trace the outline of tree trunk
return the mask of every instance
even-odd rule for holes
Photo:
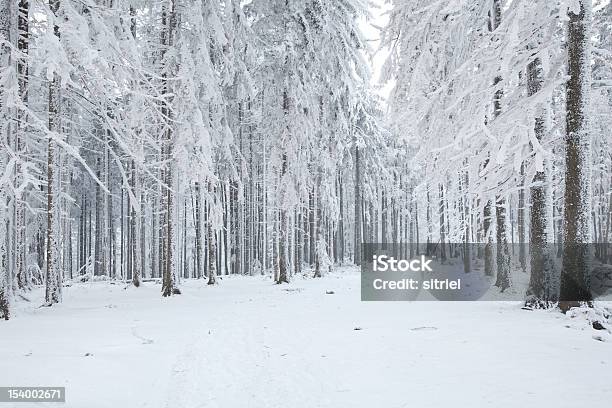
[[[100,276],[105,272],[102,270],[103,262],[103,248],[102,237],[103,233],[102,222],[103,211],[102,198],[102,191],[99,183],[96,183],[95,192],[95,233],[94,237],[95,241],[94,246],[94,276]],[[101,178],[101,161],[99,157],[96,160],[96,176],[99,181]]]
[[[202,247],[201,224],[201,198],[200,183],[196,181],[195,186],[195,224],[196,244],[196,275],[197,279],[202,279]]]
[[[288,225],[286,205],[281,198],[280,209],[280,214],[279,237],[278,235],[279,243],[279,251],[278,256],[279,272],[277,282],[279,284],[284,283],[288,283],[288,235]],[[281,175],[281,181],[287,172],[287,159],[286,154],[283,153]]]
[[[288,212],[285,194],[287,194],[286,187],[281,187],[288,170],[287,156],[286,152],[283,152],[282,156],[280,177],[279,178],[281,185],[280,211],[279,240],[279,272],[277,282],[279,284],[284,283],[288,283]],[[290,104],[290,98],[287,90],[284,90],[282,104],[284,115],[287,137],[290,137],[291,133],[289,120]],[[284,144],[288,144],[289,140],[286,140]]]
[[[464,272],[467,273],[471,272],[471,248],[472,244],[470,241],[470,237],[471,233],[470,228],[471,224],[470,219],[470,209],[468,193],[469,189],[469,176],[467,170],[463,175],[463,180],[462,186],[463,192],[462,196],[463,208],[463,256]]]
[[[525,224],[525,205],[526,207],[525,198],[525,167],[523,162],[520,171],[520,183],[521,185],[518,192],[518,225],[519,263],[522,271],[527,273],[526,263]],[[528,93],[530,88],[528,83]]]
[[[7,237],[5,223],[7,218],[6,209],[7,195],[6,193],[7,189],[4,185],[0,185],[0,318],[8,320],[10,316],[10,311],[9,296],[11,288],[9,284],[8,257],[8,247],[6,237]],[[8,162],[8,158],[6,148],[10,131],[10,126],[8,118],[8,107],[3,105],[1,101],[5,100],[4,87],[0,87],[0,169],[5,169]],[[11,40],[10,36],[11,32],[10,28],[11,2],[4,0],[0,6],[0,36],[7,41]],[[10,64],[10,48],[6,45],[0,45],[0,70],[4,71]]]
[[[152,217],[151,224],[151,242],[150,246],[151,250],[151,276],[154,278],[160,277],[159,270],[159,257],[160,253],[158,249],[159,247],[159,229],[158,225],[159,221],[158,200],[156,195],[153,195],[150,200]]]
[[[560,308],[565,311],[572,307],[592,300],[590,281],[591,261],[589,251],[592,238],[589,216],[591,205],[590,175],[591,171],[590,153],[591,137],[588,120],[590,84],[591,80],[590,53],[592,5],[590,0],[579,0],[580,10],[578,14],[570,11],[567,43],[568,51],[567,59],[569,80],[566,85],[565,190],[565,202],[563,231],[564,237],[563,269],[561,275]]]
[[[431,208],[432,206],[430,196],[430,186],[428,183],[426,186],[426,196],[427,200],[426,217],[427,230],[426,249],[426,254],[429,256],[433,255],[433,241],[432,243],[433,235],[433,225],[432,212]]]
[[[127,243],[130,245],[130,264],[132,269],[131,273],[132,279],[132,284],[136,287],[140,287],[142,269],[140,263],[139,242],[137,223],[137,215],[136,210],[138,203],[133,199],[131,202],[131,206],[128,210],[130,214],[129,220],[130,242]],[[134,160],[131,161],[130,180],[130,190],[134,198],[139,197],[136,190],[136,172]]]
[[[532,182],[531,192],[530,233],[530,266],[531,272],[529,286],[527,293],[526,306],[534,308],[547,308],[556,297],[556,288],[551,288],[551,276],[554,265],[549,240],[549,214],[552,214],[552,208],[549,208],[550,198],[550,191],[546,166],[537,171]],[[532,96],[541,90],[543,81],[543,73],[540,59],[537,58],[527,66],[527,84],[528,96]],[[536,117],[534,131],[538,142],[542,143],[545,132],[544,112]],[[523,205],[519,201],[519,206]]]
[[[207,222],[207,233],[208,255],[208,285],[213,285],[217,283],[217,268],[216,245],[216,235],[213,226],[213,218],[212,216],[213,206],[217,204],[209,201],[213,199],[215,193],[211,182],[209,182],[209,200]]]
[[[497,260],[497,277],[495,285],[500,288],[502,292],[510,286],[510,258],[508,245],[507,228],[506,203],[506,198],[498,195],[495,199],[496,221]],[[489,23],[489,31],[494,31],[500,26],[502,17],[501,10],[501,0],[493,0],[492,8]],[[502,88],[495,91],[493,102],[493,118],[497,118],[501,113],[502,108],[501,103],[503,92]],[[498,76],[494,79],[493,86],[501,83],[503,77]]]
[[[313,196],[314,196],[314,211],[316,219],[313,224],[314,228],[312,232],[313,236],[315,237],[314,266],[315,271],[314,276],[316,279],[322,277],[321,266],[321,258],[320,253],[323,249],[322,250],[323,241],[322,243],[323,236],[321,232],[321,214],[319,202],[320,176],[316,176],[317,180]]]
[[[362,241],[362,212],[361,185],[360,162],[360,154],[359,147],[355,145],[355,158],[354,203],[354,261],[355,265],[361,265],[362,259],[361,247]]]
[[[55,197],[57,193],[53,190],[58,186],[58,173],[55,168],[56,164],[56,147],[52,135],[47,136],[47,226],[46,265],[46,291],[45,295],[46,305],[50,306],[61,301],[61,295],[62,277],[59,268],[59,254],[56,239],[59,233],[59,214]],[[59,80],[55,72],[49,85],[48,106],[48,131],[56,134],[60,132],[60,116],[59,112],[60,104],[60,99]],[[60,6],[60,0],[50,0],[49,4],[52,13],[56,14]],[[55,36],[60,37],[59,27],[55,24],[54,29]]]
[[[17,68],[19,97],[24,105],[28,106],[28,93],[29,71],[28,61],[29,45],[29,1],[25,0],[20,0],[18,6],[17,30],[18,35],[17,40],[18,49],[21,54],[17,59]],[[26,276],[26,240],[25,197],[23,192],[16,193],[14,198],[15,214],[14,225],[15,241],[14,245],[15,249],[14,255],[15,269],[18,286],[23,289],[30,285]],[[24,180],[23,179],[21,160],[26,160],[25,153],[25,143],[28,119],[27,114],[23,109],[19,108],[17,114],[17,126],[15,138],[15,154],[19,156],[20,161],[16,162],[15,167],[15,186],[20,186]]]
[[[315,262],[316,256],[316,242],[317,238],[316,233],[316,215],[315,192],[313,187],[309,192],[309,223],[308,227],[309,231],[309,264],[313,267]]]
[[[146,275],[146,235],[145,210],[145,199],[144,188],[145,187],[141,186],[140,201],[140,208],[139,221],[140,225],[139,229],[140,233],[138,246],[140,254],[139,264],[140,277],[145,279]]]
[[[381,209],[381,243],[389,243],[388,236],[388,199],[386,196],[384,189],[380,193]]]
[[[494,268],[493,263],[493,243],[491,223],[491,206],[492,208],[491,200],[487,200],[484,208],[482,225],[483,229],[483,238],[485,243],[484,250],[484,272],[486,276],[493,276],[493,272]]]
[[[344,265],[345,255],[345,227],[344,216],[345,212],[344,195],[344,191],[343,178],[340,176],[338,180],[339,188],[339,200],[340,209],[338,231],[339,240],[338,241],[338,260],[337,260],[340,265]]]
[[[510,258],[508,244],[507,228],[506,205],[506,200],[498,197],[496,208],[496,216],[497,226],[496,230],[497,250],[497,277],[495,286],[499,287],[501,292],[503,292],[510,287]]]
[[[175,287],[174,268],[174,234],[175,232],[173,226],[174,204],[173,190],[174,180],[173,167],[174,163],[172,150],[173,138],[173,123],[168,119],[164,124],[162,143],[162,155],[164,159],[163,174],[162,180],[164,184],[162,187],[164,222],[162,226],[163,230],[163,244],[162,257],[163,261],[162,294],[164,297],[179,293]],[[176,3],[170,0],[170,9],[168,9],[165,1],[162,7],[162,30],[161,37],[162,55],[166,53],[167,49],[173,45],[173,41],[176,18]],[[162,95],[166,98],[162,103],[162,112],[165,117],[170,117],[171,113],[169,96],[170,92],[166,69],[162,74]]]
[[[108,238],[108,259],[109,275],[113,280],[116,276],[116,240],[114,226],[113,200],[111,176],[110,157],[110,151],[111,131],[108,127],[106,130],[106,150],[105,161],[106,185],[108,192],[105,197],[106,197],[107,229],[106,234]],[[111,114],[110,109],[109,111],[109,117]]]
[[[440,221],[439,224],[440,246],[440,260],[445,262],[447,257],[446,248],[446,237],[445,214],[444,192],[444,188],[441,183],[439,186],[440,197],[439,195],[440,202],[439,200],[439,217]]]

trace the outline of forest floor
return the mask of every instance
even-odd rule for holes
[[[612,398],[612,336],[605,330],[593,330],[584,311],[565,316],[557,311],[524,311],[518,302],[360,302],[360,276],[355,268],[344,268],[321,279],[295,278],[291,284],[279,286],[262,277],[225,277],[218,286],[210,287],[203,281],[182,282],[183,295],[162,300],[159,285],[151,282],[137,289],[107,282],[78,283],[64,289],[64,304],[41,309],[42,288],[28,294],[32,302],[17,301],[13,320],[0,323],[0,386],[66,386],[67,408],[188,408],[221,407],[225,408],[404,407],[542,407],[607,406]]]

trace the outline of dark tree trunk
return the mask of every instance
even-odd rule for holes
[[[175,263],[174,256],[174,230],[173,226],[174,204],[173,187],[174,183],[173,160],[173,137],[174,131],[172,122],[167,119],[162,134],[162,155],[165,163],[162,173],[162,180],[164,184],[162,188],[163,205],[162,210],[164,214],[162,227],[163,231],[163,246],[161,254],[162,260],[162,295],[165,297],[180,293],[175,287],[174,270]],[[169,5],[165,2],[162,6],[162,27],[161,38],[162,54],[165,54],[168,48],[174,45],[174,33],[176,21],[176,2],[171,1]],[[162,103],[162,113],[164,117],[170,117],[172,112],[169,106],[171,92],[166,70],[162,74],[162,94],[166,98]]]
[[[362,213],[361,184],[360,161],[360,154],[359,147],[355,145],[355,167],[354,204],[354,263],[357,265],[361,265],[362,259],[361,247],[362,239]]]
[[[445,211],[444,192],[444,188],[441,183],[439,186],[440,197],[439,206],[439,217],[440,221],[439,225],[440,245],[440,257],[441,261],[446,261],[447,256],[446,249],[446,234]]]
[[[59,204],[55,198],[57,193],[53,189],[58,185],[57,181],[58,175],[55,168],[56,164],[56,146],[52,136],[48,136],[47,141],[47,223],[46,268],[46,292],[45,296],[46,304],[50,306],[61,301],[61,293],[62,281],[61,272],[59,269],[59,253],[56,240],[57,235],[59,232],[59,221],[58,217],[59,213],[55,207]],[[50,132],[60,133],[60,97],[59,80],[55,74],[49,85],[48,106],[48,128]],[[60,0],[50,0],[50,9],[55,15],[58,11],[60,6]],[[54,29],[54,33],[56,37],[60,37],[59,27],[55,24]]]
[[[497,250],[497,277],[495,285],[503,292],[510,286],[510,258],[508,244],[506,213],[506,199],[498,198],[496,209],[496,214],[497,226],[496,230]]]
[[[28,107],[28,94],[29,72],[28,58],[29,48],[29,1],[25,0],[20,0],[18,6],[17,29],[17,43],[20,54],[17,59],[17,66],[19,97],[24,105]],[[15,274],[17,278],[17,283],[20,288],[25,288],[29,287],[30,283],[26,277],[26,220],[24,192],[16,193],[14,203],[15,212],[14,225],[15,240],[14,243],[14,256]],[[24,157],[28,117],[26,112],[20,108],[17,113],[17,126],[15,138],[15,153],[19,156],[21,160],[27,160],[27,156]],[[22,166],[19,160],[15,165],[15,186],[21,185],[23,181]]]
[[[130,214],[129,221],[129,230],[130,240],[128,243],[130,247],[130,264],[131,268],[132,284],[136,287],[140,287],[142,269],[139,260],[138,246],[139,242],[137,223],[137,215],[136,210],[138,203],[132,200],[131,206],[128,210]],[[130,189],[134,198],[138,197],[136,190],[136,172],[134,160],[131,161],[130,180]]]
[[[532,181],[531,193],[530,230],[530,280],[527,295],[526,306],[534,308],[544,308],[549,306],[551,301],[556,299],[556,288],[551,287],[551,276],[554,265],[548,237],[549,225],[549,189],[547,173],[548,169],[544,168],[536,172]],[[543,73],[540,59],[537,58],[527,66],[527,84],[528,96],[532,96],[541,90],[543,82]],[[544,113],[536,116],[534,132],[538,142],[542,143],[545,131]]]
[[[566,86],[565,191],[564,225],[563,224],[564,240],[563,268],[561,275],[560,308],[565,311],[572,307],[592,300],[590,281],[591,262],[589,250],[592,238],[589,222],[591,204],[590,175],[590,150],[591,138],[588,125],[589,101],[591,68],[590,49],[590,33],[592,4],[590,0],[579,0],[581,11],[577,14],[570,11],[569,18],[567,44],[568,50],[567,62],[569,79]]]
[[[287,249],[288,242],[287,229],[288,227],[287,212],[286,208],[280,208],[280,221],[278,239],[279,239],[278,268],[278,275],[277,284],[288,283],[288,247]],[[282,162],[281,179],[286,174],[287,168],[287,160],[286,155],[283,155]],[[280,205],[284,207],[284,204]]]
[[[95,233],[94,237],[95,241],[94,246],[94,276],[98,276],[103,274],[102,265],[103,267],[103,249],[102,236],[103,232],[102,225],[102,216],[103,211],[101,189],[100,184],[96,182],[95,197]],[[96,160],[96,176],[99,181],[101,178],[101,166],[100,159],[99,156]]]
[[[202,271],[201,267],[202,263],[202,247],[201,224],[201,200],[200,183],[196,181],[195,186],[195,224],[196,244],[196,276],[199,280],[202,276]]]
[[[520,177],[520,181],[521,185],[518,194],[518,211],[517,209],[518,217],[518,227],[519,263],[522,271],[527,273],[526,263],[525,224],[525,205],[526,207],[525,198],[525,168],[524,164],[521,164]],[[528,87],[529,90],[529,84]]]

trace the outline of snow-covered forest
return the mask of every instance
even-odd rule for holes
[[[2,204],[2,284],[4,302],[16,292],[45,282],[47,305],[62,301],[62,282],[81,276],[128,280],[138,287],[142,279],[162,277],[164,297],[178,293],[177,283],[180,278],[205,278],[214,285],[217,275],[275,273],[277,282],[286,282],[306,264],[321,267],[352,260],[355,243],[352,239],[355,186],[375,185],[387,179],[388,136],[382,129],[379,104],[369,89],[367,50],[357,24],[367,13],[367,3],[352,1],[198,1],[2,1]],[[374,203],[373,192],[365,191],[358,202]]]
[[[545,407],[606,406],[612,399],[610,376],[612,332],[612,127],[612,2],[608,0],[0,0],[0,407],[8,386],[64,386],[66,406],[75,408],[318,407]],[[372,266],[371,247],[389,249],[406,259],[431,257],[443,266],[486,283],[490,302],[366,302],[364,295],[364,280]]]
[[[529,1],[525,0],[390,0],[388,19],[375,42],[365,38],[360,27],[380,10],[365,0],[2,0],[0,14],[0,311],[7,320],[14,297],[44,284],[46,307],[62,301],[63,286],[72,281],[121,280],[135,285],[161,278],[162,296],[179,295],[183,279],[205,279],[213,285],[224,275],[266,275],[281,284],[305,273],[319,278],[339,265],[360,264],[362,242],[410,243],[418,251],[434,246],[442,257],[463,259],[467,273],[479,259],[501,292],[512,286],[511,269],[518,267],[530,273],[527,304],[542,308],[558,300],[567,306],[591,299],[591,269],[610,262],[611,181],[610,128],[612,121],[612,5],[606,0]],[[389,53],[379,78],[372,78],[371,66],[380,54],[379,47]],[[379,85],[394,84],[388,99],[379,96]],[[483,250],[470,252],[470,243],[484,243]],[[561,269],[551,259],[559,256],[564,260]]]
[[[385,66],[384,79],[395,81],[384,126],[405,144],[410,178],[407,204],[408,226],[427,241],[441,246],[441,256],[462,257],[465,272],[469,272],[474,258],[483,260],[484,274],[495,278],[495,284],[502,292],[512,286],[513,268],[531,273],[525,295],[528,307],[548,307],[559,301],[562,310],[593,299],[592,287],[595,283],[599,294],[609,286],[610,238],[610,219],[612,212],[610,166],[610,124],[612,120],[612,6],[610,2],[585,0],[553,1],[486,1],[422,1],[396,2],[382,39],[392,52]],[[475,257],[468,243],[482,243]]]

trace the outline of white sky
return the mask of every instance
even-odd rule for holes
[[[384,49],[378,51],[380,35],[378,27],[384,27],[388,21],[388,15],[385,13],[392,7],[388,4],[385,4],[385,0],[369,0],[372,4],[370,11],[372,18],[370,21],[360,20],[360,26],[366,41],[370,48],[375,54],[369,59],[372,75],[372,87],[376,90],[378,94],[386,100],[393,86],[392,82],[388,83],[383,86],[380,83],[380,77],[382,66],[389,53]]]

